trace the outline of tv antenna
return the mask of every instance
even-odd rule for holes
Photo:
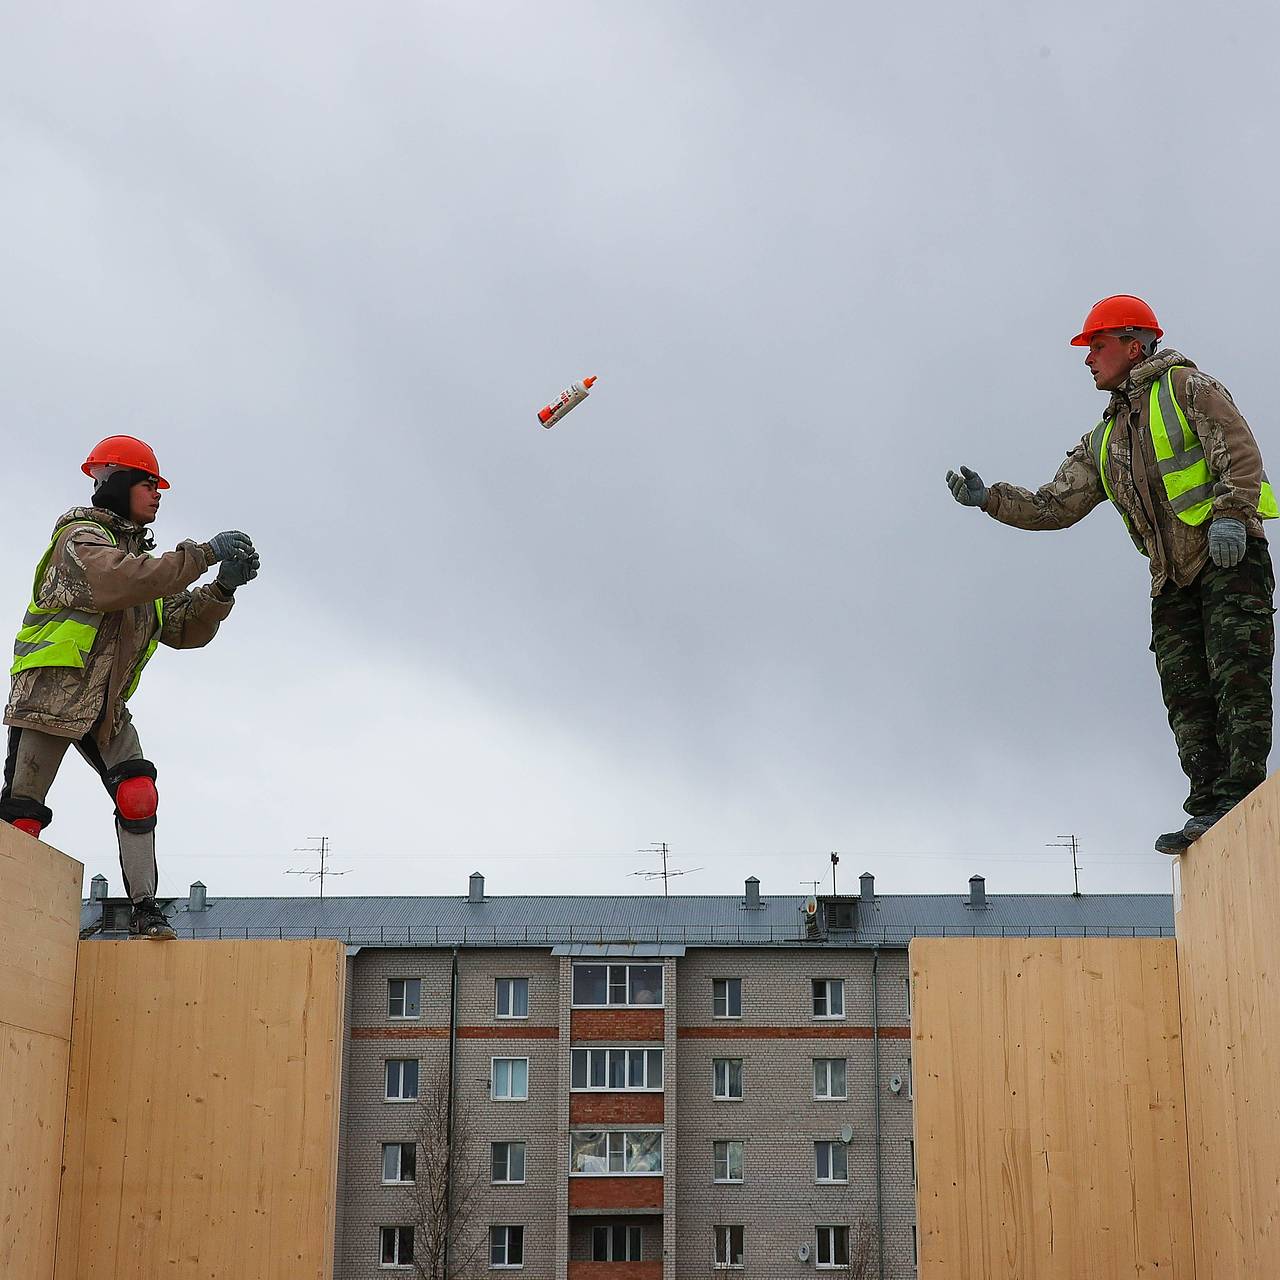
[[[840,860],[838,853],[834,851],[830,853],[830,858],[832,870],[832,893],[833,897],[838,897],[836,883],[836,869]]]
[[[1057,841],[1048,843],[1045,847],[1056,847],[1070,849],[1072,856],[1074,885],[1073,896],[1080,897],[1079,878],[1080,867],[1078,860],[1079,843],[1075,834],[1070,835],[1060,835]]]
[[[700,867],[688,869],[670,869],[669,864],[669,845],[665,842],[656,842],[649,847],[638,852],[661,855],[662,870],[638,870],[629,874],[650,881],[657,879],[662,879],[664,897],[669,896],[669,882],[671,878],[695,872],[704,869]]]
[[[349,874],[349,870],[333,871],[328,868],[329,837],[325,836],[307,837],[318,842],[318,848],[303,848],[293,850],[297,852],[315,853],[319,855],[319,869],[307,869],[289,870],[285,874],[304,875],[314,881],[319,880],[319,901],[324,902],[324,878]]]

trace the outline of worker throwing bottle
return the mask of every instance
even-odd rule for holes
[[[1135,296],[1116,294],[1095,304],[1071,345],[1089,348],[1085,361],[1098,388],[1111,394],[1102,421],[1070,451],[1054,479],[1034,493],[1004,482],[988,486],[968,467],[946,474],[955,501],[982,509],[1001,523],[1032,530],[1068,528],[1108,498],[1116,506],[1137,549],[1149,558],[1152,581],[1152,649],[1182,767],[1190,781],[1185,825],[1156,839],[1157,851],[1181,853],[1265,778],[1272,734],[1273,568],[1261,520],[1278,516],[1277,504],[1253,434],[1225,388],[1176,351],[1156,349],[1163,332],[1151,307]]]
[[[90,506],[73,508],[58,520],[51,541],[36,566],[31,599],[15,644],[10,700],[3,719],[10,732],[0,803],[0,818],[36,837],[53,819],[45,799],[69,745],[95,768],[113,802],[125,890],[133,903],[131,932],[144,938],[173,938],[174,933],[156,899],[157,881],[154,839],[158,801],[155,766],[145,757],[126,705],[158,644],[188,649],[208,644],[232,609],[235,589],[256,577],[260,561],[249,537],[236,531],[220,533],[207,542],[183,541],[175,550],[153,557],[149,526],[157,517],[161,490],[168,488],[151,447],[129,436],[113,436],[96,445],[81,469],[96,481]],[[186,590],[216,562],[220,567],[215,581],[192,591]]]

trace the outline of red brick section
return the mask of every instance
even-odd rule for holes
[[[593,1209],[610,1210],[626,1208],[651,1208],[661,1210],[663,1206],[663,1180],[661,1176],[575,1177],[569,1178],[569,1205],[571,1209]]]
[[[394,1041],[448,1038],[448,1028],[436,1027],[408,1026],[404,1027],[392,1026],[390,1027],[353,1027],[351,1033],[352,1040],[373,1040]]]
[[[513,1040],[532,1039],[554,1039],[559,1037],[559,1028],[554,1026],[510,1026],[467,1025],[456,1028],[459,1039],[476,1038],[509,1039]],[[384,1026],[380,1027],[352,1027],[352,1040],[408,1040],[448,1038],[449,1031],[447,1027],[427,1026]]]
[[[684,1026],[677,1029],[678,1038],[701,1039],[873,1039],[873,1027],[859,1025],[753,1026],[714,1026]],[[907,1026],[880,1026],[879,1034],[880,1039],[911,1039],[911,1029]]]
[[[661,1260],[651,1261],[613,1262],[570,1261],[568,1265],[568,1280],[662,1280],[663,1264]]]
[[[651,1123],[662,1124],[664,1119],[664,1095],[660,1093],[573,1093],[570,1099],[570,1124],[609,1123]]]
[[[664,1013],[662,1009],[644,1008],[627,1008],[623,1009],[576,1009],[572,1011],[571,1036],[574,1041],[662,1041],[664,1037]]]

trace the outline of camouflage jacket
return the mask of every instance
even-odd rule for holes
[[[74,508],[59,519],[53,533],[55,544],[34,602],[41,607],[75,609],[103,615],[85,668],[33,668],[14,675],[3,723],[79,740],[91,731],[102,746],[117,734],[128,718],[123,696],[137,664],[156,631],[154,600],[164,600],[161,642],[175,648],[201,647],[209,642],[232,607],[232,600],[214,584],[186,591],[214,562],[209,545],[184,540],[175,550],[155,557],[146,553],[150,540],[145,529],[111,512],[95,508]],[[91,521],[112,531],[116,545],[99,529],[83,523],[67,528],[74,521]]]
[[[1187,525],[1171,510],[1157,466],[1148,423],[1148,394],[1151,384],[1170,368],[1174,393],[1203,447],[1215,484],[1212,514],[1243,520],[1250,536],[1264,537],[1262,523],[1256,513],[1263,473],[1262,458],[1253,434],[1225,388],[1176,351],[1163,350],[1135,367],[1125,385],[1113,393],[1103,418],[1116,420],[1108,442],[1107,472],[1115,498],[1149,557],[1153,597],[1170,581],[1184,587],[1194,581],[1208,560],[1208,521],[1198,526]],[[1034,493],[1007,483],[991,484],[985,509],[994,519],[1019,528],[1035,530],[1069,528],[1107,498],[1090,447],[1091,430],[1068,454],[1053,480]]]

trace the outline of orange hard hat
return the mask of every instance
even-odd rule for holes
[[[115,435],[100,441],[90,452],[82,467],[84,473],[91,476],[95,467],[112,465],[144,471],[157,479],[159,488],[166,489],[170,487],[168,482],[160,476],[156,455],[150,446],[138,439],[125,435]]]
[[[1099,301],[1090,309],[1081,332],[1070,341],[1073,346],[1087,346],[1097,333],[1115,330],[1138,329],[1153,331],[1158,339],[1163,336],[1163,332],[1151,307],[1143,300],[1133,295],[1120,294],[1107,297]]]

